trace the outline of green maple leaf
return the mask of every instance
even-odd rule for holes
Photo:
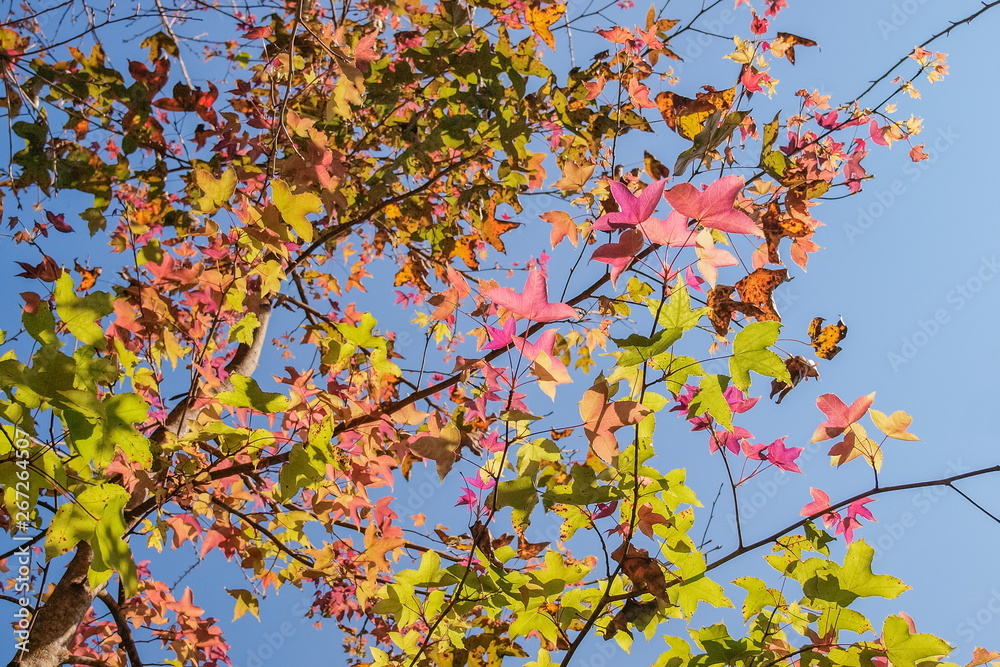
[[[558,628],[552,618],[547,614],[536,609],[518,612],[515,619],[510,625],[509,631],[512,638],[525,635],[533,630],[537,630],[544,638],[553,643],[557,641],[559,637]]]
[[[73,549],[81,542],[88,542],[94,550],[94,556],[89,575],[91,586],[95,586],[107,581],[113,571],[118,571],[127,597],[134,595],[138,584],[136,569],[128,543],[122,538],[126,531],[123,510],[130,497],[129,492],[116,484],[102,483],[87,488],[76,497],[73,502],[62,505],[53,517],[46,535],[45,548],[46,558],[50,560]]]
[[[647,306],[652,314],[657,317],[658,323],[666,329],[680,329],[677,335],[678,339],[681,333],[695,327],[707,311],[707,307],[691,308],[689,292],[683,279],[679,277],[666,305],[661,308],[660,301],[653,299],[647,299]]]
[[[114,311],[114,295],[104,292],[94,292],[82,298],[76,296],[73,289],[74,285],[72,277],[64,272],[56,281],[54,295],[57,313],[73,336],[86,344],[102,350],[106,345],[105,331],[97,321]]]
[[[780,357],[769,349],[777,340],[781,325],[777,322],[768,321],[751,323],[738,333],[733,343],[733,355],[729,361],[734,385],[745,392],[751,385],[749,371],[753,370],[760,374],[775,378],[786,383],[791,384],[789,371]]]
[[[699,390],[692,399],[689,405],[688,419],[706,413],[707,413],[728,430],[732,430],[732,411],[724,396],[724,392],[728,384],[729,377],[718,375],[709,375],[702,379],[699,385]]]
[[[253,378],[248,377],[237,374],[233,374],[230,378],[233,390],[219,393],[217,397],[223,404],[237,408],[250,408],[265,413],[275,413],[284,411],[288,404],[288,399],[280,393],[264,392]]]
[[[932,661],[936,663],[938,658],[942,657],[951,652],[952,648],[941,639],[933,635],[924,633],[911,633],[907,621],[899,616],[888,616],[885,621],[883,628],[883,642],[885,646],[887,659],[896,667],[914,667],[926,661]]]
[[[803,584],[803,590],[808,596],[848,606],[858,597],[882,597],[890,599],[897,597],[910,588],[897,578],[890,575],[877,575],[872,572],[871,565],[875,550],[862,539],[851,544],[845,557],[843,565],[817,558],[809,559],[796,568],[793,576]]]
[[[307,244],[313,240],[313,224],[306,218],[306,214],[313,213],[321,213],[323,209],[322,202],[318,196],[312,193],[306,193],[292,194],[289,185],[280,179],[274,179],[272,183],[272,195],[274,203],[284,219]]]
[[[128,393],[104,396],[99,402],[96,395],[84,391],[72,390],[60,393],[67,401],[68,408],[63,414],[72,444],[83,457],[102,469],[110,464],[116,451],[120,449],[128,460],[146,470],[152,465],[152,459],[148,439],[137,430],[132,424],[146,420],[150,404],[136,394]]]
[[[685,618],[691,618],[697,607],[700,600],[714,607],[732,607],[731,603],[725,594],[724,589],[716,582],[702,574],[686,580],[682,583],[669,589],[670,601],[680,606]]]

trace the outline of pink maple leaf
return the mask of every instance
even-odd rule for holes
[[[866,497],[853,502],[848,506],[847,515],[841,522],[836,532],[837,535],[844,535],[845,540],[848,544],[853,541],[854,533],[855,529],[861,527],[860,518],[871,521],[875,521],[871,512],[864,505],[870,502],[874,502],[874,499]]]
[[[861,190],[861,182],[868,174],[860,162],[868,155],[864,140],[859,138],[855,140],[855,149],[845,164],[843,170],[844,176],[848,185],[850,192],[854,193]]]
[[[803,451],[804,448],[786,447],[784,443],[785,437],[781,437],[767,446],[767,460],[779,468],[786,471],[800,473],[802,472],[795,461]]]
[[[486,331],[490,341],[480,347],[484,350],[494,350],[502,348],[511,343],[513,337],[515,332],[515,323],[514,318],[508,318],[501,328],[486,326]]]
[[[665,219],[649,218],[637,226],[650,242],[659,245],[674,247],[688,247],[694,245],[696,233],[688,227],[688,217],[673,210]]]
[[[462,488],[462,492],[455,505],[460,506],[464,505],[473,506],[478,502],[478,497],[475,491],[467,486]]]
[[[685,271],[685,281],[688,286],[699,291],[704,291],[701,286],[707,281],[695,275],[692,268],[688,266]]]
[[[879,127],[878,120],[872,119],[869,125],[869,132],[872,140],[875,143],[882,146],[889,146],[889,142],[886,140],[885,135],[886,128]]]
[[[617,181],[610,181],[610,188],[612,195],[620,210],[600,216],[593,224],[593,229],[604,231],[633,227],[647,220],[652,215],[663,194],[666,180],[660,180],[648,186],[637,196],[632,194],[630,190],[624,184]]]
[[[875,521],[874,517],[870,510],[864,506],[868,503],[873,502],[876,500],[869,497],[865,497],[849,504],[848,509],[848,516],[855,517],[860,517],[870,521]]]
[[[810,442],[817,442],[833,438],[843,433],[847,427],[861,419],[867,412],[874,400],[875,392],[856,399],[849,407],[838,397],[833,393],[821,395],[817,400],[817,407],[829,418],[824,423],[817,427]]]
[[[767,445],[759,443],[752,443],[748,440],[742,440],[740,444],[743,455],[752,460],[762,461],[767,460]]]
[[[491,452],[497,452],[502,451],[506,448],[506,444],[500,440],[498,432],[491,432],[481,439],[478,444],[483,448]]]
[[[737,195],[744,186],[743,177],[736,175],[722,177],[702,190],[689,183],[682,183],[667,191],[666,196],[667,200],[674,209],[687,217],[695,219],[704,227],[717,229],[725,232],[763,236],[762,232],[748,215],[734,207]]]
[[[715,247],[715,243],[708,230],[703,230],[698,236],[696,242],[696,252],[698,269],[705,280],[714,287],[717,282],[719,267],[733,266],[738,263],[735,257],[727,251]]]
[[[814,501],[804,506],[800,512],[800,516],[812,516],[830,507],[830,500],[828,494],[819,489],[809,488]],[[829,528],[835,523],[840,520],[840,515],[833,512],[828,512],[822,515],[825,526]]]
[[[761,397],[746,397],[743,391],[732,385],[729,385],[724,392],[723,395],[733,413],[742,413],[746,412],[756,405]]]
[[[752,433],[742,427],[734,426],[732,432],[724,429],[720,429],[713,431],[709,443],[710,453],[714,453],[720,449],[724,448],[735,454],[740,452],[746,439],[754,437]]]
[[[861,526],[860,522],[856,518],[848,516],[841,520],[838,526],[835,535],[844,535],[846,541],[849,545],[853,540],[855,529]]]
[[[470,486],[482,490],[488,490],[494,487],[497,481],[491,476],[487,475],[485,480],[479,475],[472,477],[463,476],[462,479]]]
[[[625,231],[621,234],[619,241],[605,244],[595,250],[592,259],[609,264],[611,268],[611,279],[613,286],[620,275],[632,262],[637,254],[642,250],[645,240],[643,234],[640,230],[633,228]]]
[[[656,108],[656,103],[649,99],[649,95],[650,91],[648,87],[640,83],[637,78],[633,77],[628,85],[628,93],[633,103],[640,108]]]
[[[555,385],[566,384],[573,382],[565,365],[552,352],[556,331],[552,328],[542,333],[534,344],[522,337],[513,337],[514,345],[526,359],[532,362],[532,373],[539,379],[539,386],[550,398],[555,399]]]
[[[548,301],[546,280],[541,270],[535,269],[530,271],[522,292],[518,293],[508,288],[496,288],[486,291],[483,296],[498,305],[505,307],[519,317],[538,322],[549,322],[565,319],[570,319],[576,317],[576,312],[573,307],[565,303]]]

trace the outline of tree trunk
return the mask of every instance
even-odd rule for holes
[[[98,591],[92,591],[88,582],[88,572],[94,556],[92,548],[85,542],[79,542],[75,554],[49,598],[37,611],[31,629],[27,652],[15,656],[7,667],[59,667],[69,656],[68,646]]]

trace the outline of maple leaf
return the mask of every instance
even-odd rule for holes
[[[514,318],[508,318],[504,323],[502,327],[493,327],[486,325],[485,330],[490,342],[481,345],[480,349],[487,350],[494,350],[502,348],[511,343],[513,337],[516,330],[516,324]]]
[[[786,435],[767,445],[766,459],[779,468],[786,471],[800,473],[802,472],[795,461],[805,448],[786,447],[784,443]]]
[[[804,506],[799,515],[808,517],[815,515],[826,510],[831,506],[830,502],[829,495],[822,490],[810,487],[810,491],[813,501]],[[831,527],[834,523],[840,519],[840,514],[833,512],[829,512],[821,516],[827,528]]]
[[[586,391],[579,405],[580,414],[585,423],[585,431],[594,452],[601,460],[610,465],[619,452],[615,431],[627,425],[637,423],[651,411],[635,401],[609,401],[609,386],[603,377],[599,377],[592,388]]]
[[[875,394],[873,393],[860,397],[848,407],[837,395],[830,393],[822,395],[817,399],[817,407],[829,418],[816,429],[810,442],[817,442],[833,438],[844,432],[849,426],[862,418],[868,411],[873,402]]]
[[[847,428],[844,439],[832,447],[829,452],[831,459],[831,464],[838,467],[859,457],[864,457],[877,472],[881,469],[883,454],[880,445],[868,437],[866,431],[860,424],[852,423]]]
[[[643,248],[645,241],[642,231],[632,228],[622,233],[618,242],[607,243],[597,248],[592,256],[592,260],[606,263],[611,266],[611,281],[614,286],[619,276],[631,264],[635,257]]]
[[[600,36],[615,44],[624,44],[637,39],[636,35],[629,30],[615,25],[612,29],[599,29],[595,31]]]
[[[428,424],[430,431],[409,442],[409,449],[421,457],[435,461],[439,478],[443,480],[460,457],[459,451],[462,445],[462,434],[452,421],[442,427],[438,427],[435,420],[429,420]]]
[[[287,183],[280,179],[274,179],[271,184],[274,203],[286,223],[290,225],[301,238],[307,243],[312,242],[314,226],[305,216],[310,213],[321,213],[323,209],[322,201],[315,193],[305,192],[293,195]]]
[[[661,599],[667,600],[667,586],[665,576],[659,562],[655,559],[650,557],[645,549],[639,549],[630,544],[623,544],[611,554],[611,558],[620,564],[622,572],[638,587],[644,586],[649,593]]]
[[[761,313],[759,308],[752,304],[745,304],[731,298],[736,287],[719,284],[708,291],[706,303],[709,309],[709,318],[718,336],[727,336],[734,312],[741,312],[747,316],[755,316]]]
[[[880,411],[872,409],[869,414],[876,427],[888,437],[900,440],[911,441],[919,441],[918,437],[906,431],[912,422],[912,417],[904,411],[897,411],[888,417]]]
[[[649,218],[637,226],[650,242],[655,244],[672,247],[689,247],[694,245],[697,233],[689,227],[687,217],[673,210],[665,219]]]
[[[653,528],[657,525],[669,523],[667,517],[655,511],[651,503],[644,503],[638,510],[637,515],[638,529],[648,537],[653,538]]]
[[[990,651],[984,648],[978,647],[974,649],[972,656],[972,661],[964,667],[977,667],[988,664],[990,662],[996,660],[1000,660],[1000,652]]]
[[[737,265],[737,260],[730,252],[715,247],[715,243],[709,231],[704,229],[696,238],[695,249],[698,259],[697,263],[699,271],[706,281],[714,287],[718,278],[718,268]],[[755,312],[759,312],[758,308]]]
[[[631,100],[636,107],[641,108],[657,108],[657,104],[649,99],[650,88],[639,81],[635,76],[629,82],[627,89]]]
[[[761,314],[754,317],[759,321],[782,321],[773,301],[773,293],[779,285],[790,280],[787,269],[776,270],[763,268],[759,268],[754,271],[736,283],[735,287],[740,297],[742,302],[752,304],[759,308]]]
[[[494,303],[507,309],[519,317],[538,322],[551,322],[564,319],[571,319],[576,317],[576,312],[574,308],[565,303],[548,301],[546,278],[540,269],[531,269],[522,292],[518,293],[508,288],[494,288],[483,293],[484,297]]]
[[[924,151],[925,144],[921,143],[913,146],[908,154],[911,160],[914,162],[924,161],[929,159],[929,155]]]
[[[697,220],[700,225],[725,232],[763,236],[763,233],[747,214],[735,208],[736,197],[744,186],[743,177],[736,175],[731,175],[719,179],[701,190],[689,183],[682,183],[668,190],[665,195],[668,202],[675,210],[688,217]]]
[[[72,226],[65,222],[65,214],[54,214],[46,210],[45,214],[47,219],[53,226],[56,230],[62,233],[72,233],[73,230]]]
[[[575,248],[578,244],[579,240],[579,231],[577,225],[570,215],[564,211],[552,211],[541,214],[541,218],[553,226],[550,235],[550,243],[553,249],[564,239],[567,237]]]
[[[526,3],[525,12],[525,18],[532,30],[554,51],[555,47],[555,38],[550,28],[563,16],[567,9],[567,4],[558,2],[543,8],[541,0],[530,0]]]
[[[704,86],[706,92],[697,92],[695,100],[670,91],[662,91],[654,98],[663,118],[669,127],[686,139],[693,140],[704,128],[706,122],[712,114],[726,111],[731,107],[735,98],[736,87],[718,91],[710,86]]]
[[[555,401],[555,385],[572,383],[565,365],[557,357],[553,356],[552,350],[556,333],[555,329],[548,329],[539,336],[535,343],[530,343],[527,339],[520,337],[513,337],[514,346],[520,351],[523,356],[532,362],[532,373],[539,379],[539,386],[551,399]]]
[[[771,392],[769,397],[774,398],[777,394],[776,404],[780,404],[784,397],[800,382],[804,379],[819,378],[815,362],[800,356],[793,356],[785,360],[785,365],[789,372],[790,382],[786,382],[776,379],[772,380]]]
[[[236,172],[232,169],[226,169],[218,179],[211,172],[205,169],[196,169],[194,173],[196,185],[204,194],[195,201],[196,210],[209,214],[215,213],[222,206],[228,202],[235,191],[237,180]]]
[[[670,174],[670,169],[648,151],[644,151],[644,168],[646,172],[653,180],[658,181],[668,178]]]
[[[808,47],[817,46],[817,42],[790,33],[778,32],[775,40],[771,42],[771,51],[773,55],[779,58],[786,57],[791,64],[795,65],[795,55],[794,46],[799,45]]]
[[[645,187],[639,195],[633,195],[626,185],[618,181],[611,181],[609,186],[613,197],[619,208],[619,211],[606,214],[599,217],[593,224],[593,229],[601,231],[608,231],[633,227],[644,222],[649,219],[662,197],[666,180],[662,180]]]
[[[842,319],[835,324],[831,324],[823,327],[824,318],[816,317],[811,322],[807,332],[811,340],[811,344],[820,358],[831,360],[843,349],[837,345],[846,337],[848,330]]]
[[[572,160],[568,160],[562,164],[562,175],[560,179],[553,184],[553,187],[569,192],[575,192],[580,191],[589,179],[595,170],[595,166],[590,164],[580,164]]]

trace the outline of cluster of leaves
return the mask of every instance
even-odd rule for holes
[[[43,547],[46,560],[73,553],[64,578],[41,594],[21,665],[56,665],[66,660],[138,665],[136,631],[148,632],[175,665],[226,665],[228,647],[214,618],[167,586],[143,552],[194,545],[201,557],[215,550],[246,574],[254,590],[233,590],[237,617],[259,610],[261,596],[288,584],[315,592],[310,615],[332,619],[344,633],[348,661],[376,665],[498,665],[507,656],[566,665],[592,631],[629,647],[636,631],[650,638],[673,618],[688,624],[693,644],[673,636],[656,664],[918,665],[939,660],[950,648],[898,615],[876,628],[852,604],[864,597],[895,598],[906,586],[871,570],[872,548],[854,537],[867,497],[836,505],[817,489],[803,519],[763,543],[744,544],[712,562],[692,532],[699,503],[682,470],[665,470],[654,461],[665,437],[683,437],[671,412],[679,412],[728,466],[741,456],[751,469],[732,488],[771,466],[797,474],[800,448],[760,443],[735,421],[759,402],[748,394],[765,377],[779,400],[804,379],[819,377],[815,360],[782,351],[775,294],[790,277],[782,253],[804,269],[821,225],[811,210],[826,193],[859,191],[869,146],[909,140],[921,130],[918,119],[895,120],[889,99],[945,72],[943,55],[914,50],[915,75],[899,81],[874,111],[854,99],[835,108],[818,92],[797,91],[796,112],[758,118],[749,101],[778,91],[770,70],[814,41],[771,29],[786,2],[767,1],[761,15],[742,1],[751,38],[734,40],[732,87],[653,91],[654,79],[677,85],[670,42],[697,25],[648,12],[644,27],[597,29],[559,0],[375,1],[361,4],[280,2],[252,16],[197,2],[189,14],[111,14],[78,38],[44,40],[54,7],[0,26],[6,110],[20,143],[0,191],[26,289],[0,355],[0,477],[4,482],[4,529]],[[456,494],[468,528],[407,537],[426,517],[400,518],[392,488],[428,462],[449,482],[458,464],[475,470]],[[870,412],[871,396],[848,405],[826,394],[816,441],[845,435],[830,453],[839,465],[859,457],[880,469],[883,450],[857,422],[867,413],[886,437],[910,440],[908,415]],[[694,625],[697,608],[733,606],[711,570],[766,543],[781,585],[743,576],[743,629]],[[194,16],[233,31],[234,39],[205,54],[212,80],[195,83],[184,64],[191,41],[177,33]],[[615,169],[619,141],[656,130],[675,133],[680,150],[670,169],[649,152],[639,170]],[[566,72],[542,61],[562,30],[587,30],[606,50]],[[101,40],[107,25],[163,25],[143,41],[144,57],[119,68]],[[410,347],[385,317],[399,319],[375,296],[393,288],[427,345]],[[808,333],[816,357],[832,360],[847,329],[817,320]],[[521,226],[550,230],[550,247],[510,250]],[[103,253],[101,266],[67,265],[88,233]],[[851,544],[838,562],[818,519]],[[496,268],[527,273],[521,291],[496,281]],[[550,301],[551,276],[587,259],[566,274],[562,297]],[[14,450],[22,432],[31,441],[28,464]],[[89,608],[97,598],[111,609],[110,622]],[[552,412],[545,396],[580,408]],[[555,210],[538,212],[542,196],[560,202]]]

